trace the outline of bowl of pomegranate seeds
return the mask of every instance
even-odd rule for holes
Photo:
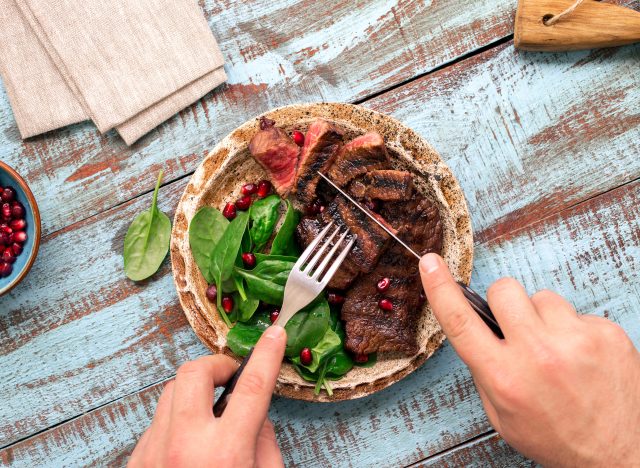
[[[26,183],[13,168],[0,161],[0,296],[6,294],[25,278],[34,262],[38,251],[41,233],[40,215],[35,198]]]

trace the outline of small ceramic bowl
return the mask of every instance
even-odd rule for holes
[[[19,175],[16,171],[0,160],[0,187],[10,186],[16,190],[17,194],[16,198],[24,205],[26,213],[25,217],[27,224],[27,240],[23,247],[23,252],[17,257],[16,261],[13,265],[13,271],[8,277],[0,278],[0,296],[6,294],[25,278],[32,266],[36,258],[40,244],[41,232],[41,222],[39,210],[34,196],[24,180]]]

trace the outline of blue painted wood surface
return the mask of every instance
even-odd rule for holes
[[[123,278],[121,252],[124,233],[133,215],[148,205],[156,171],[164,166],[171,181],[191,172],[215,141],[247,118],[267,108],[300,100],[357,100],[392,86],[509,34],[514,2],[468,1],[461,2],[389,1],[360,2],[355,30],[351,2],[327,2],[337,13],[305,26],[306,2],[219,2],[203,2],[203,8],[229,56],[230,87],[206,97],[128,150],[112,135],[100,136],[88,125],[80,125],[21,143],[4,96],[0,97],[0,157],[18,168],[31,184],[43,208],[46,237],[33,272],[19,289],[0,300],[0,448],[0,460],[4,465],[27,466],[121,465],[150,419],[162,384],[182,362],[206,353],[186,322],[175,296],[168,263],[147,283],[135,285]],[[582,311],[605,314],[622,325],[640,346],[638,293],[640,240],[639,221],[640,86],[637,73],[640,47],[565,54],[522,54],[506,43],[365,101],[364,105],[395,116],[429,139],[456,173],[468,199],[478,241],[473,283],[481,291],[500,276],[510,275],[522,280],[531,292],[546,286],[562,292]],[[396,466],[414,463],[440,453],[425,464],[464,463],[477,457],[479,467],[494,458],[507,465],[524,462],[489,435],[465,446],[465,441],[491,431],[468,373],[447,344],[412,376],[368,399],[322,406],[275,398],[271,414],[286,461],[290,466]],[[184,178],[167,184],[160,192],[161,209],[170,214],[187,182]]]

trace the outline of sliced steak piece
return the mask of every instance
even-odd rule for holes
[[[398,351],[411,355],[417,352],[417,326],[421,310],[420,287],[420,279],[417,273],[417,261],[413,256],[409,256],[402,246],[396,244],[384,253],[374,271],[357,279],[348,294],[342,309],[342,318],[346,323],[346,331],[347,339],[345,345],[347,349],[357,354],[369,354],[375,352]],[[389,288],[383,295],[377,291],[376,285],[379,280],[386,277],[392,281]],[[382,310],[377,304],[384,297],[393,303],[393,311],[389,312]]]
[[[391,238],[383,229],[371,220],[361,211],[343,196],[338,195],[327,207],[321,214],[320,217],[325,225],[332,221],[341,226],[345,226],[349,228],[351,232],[357,236],[356,242],[349,256],[354,260],[361,272],[368,273],[374,269],[381,255],[388,245]]]
[[[275,122],[263,117],[260,122],[260,126],[261,130],[254,136],[250,142],[249,147],[250,152],[256,161],[266,170],[272,183],[280,195],[286,196],[293,187],[300,153],[300,149],[285,131],[275,126]]]
[[[348,256],[327,286],[330,288],[343,290],[348,288],[359,274],[359,270],[353,259]],[[297,226],[296,231],[296,236],[300,245],[306,248],[321,231],[324,225],[318,219],[310,217],[304,217]]]
[[[385,203],[380,214],[390,224],[397,229],[399,237],[421,255],[431,252],[441,253],[443,242],[443,228],[437,205],[428,199],[420,195],[414,195],[410,201]]]
[[[393,170],[377,170],[367,173],[364,177],[364,183],[366,187],[365,196],[369,198],[387,201],[398,201],[407,200],[411,197],[413,190],[413,177],[411,173],[403,171]]]
[[[412,355],[418,350],[417,326],[421,311],[422,302],[420,298],[421,287],[417,260],[398,243],[394,243],[382,256],[374,271],[358,278],[348,293],[342,309],[342,317],[346,324],[347,339],[345,345],[350,351],[360,354],[367,354],[380,351],[399,351]],[[441,221],[437,205],[420,195],[413,195],[410,201],[385,203],[380,215],[397,229],[399,237],[422,255],[431,252],[441,253],[443,238]],[[378,293],[376,285],[379,280],[386,277],[392,281],[389,289],[383,294]],[[390,312],[383,311],[377,304],[382,297],[392,301],[394,309]]]
[[[329,169],[341,146],[343,134],[343,131],[330,122],[322,119],[319,119],[314,122],[310,126],[305,137],[305,143],[301,153],[295,185],[295,190],[300,201],[305,204],[310,204],[317,198],[316,190],[320,176],[316,173],[320,171],[324,173]]]
[[[375,132],[371,132],[356,138],[350,142],[343,146],[328,174],[329,178],[337,185],[342,188],[346,187],[350,181],[373,170],[388,168],[389,162],[386,148],[384,140],[380,134]]]

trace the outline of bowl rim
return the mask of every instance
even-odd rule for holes
[[[39,250],[41,238],[41,218],[37,202],[31,190],[25,180],[19,175],[17,171],[7,164],[0,160],[0,170],[6,171],[18,184],[23,191],[29,202],[33,213],[35,232],[33,242],[33,247],[28,260],[24,267],[16,277],[7,285],[0,289],[0,297],[10,291],[24,279],[31,269],[37,256]]]

